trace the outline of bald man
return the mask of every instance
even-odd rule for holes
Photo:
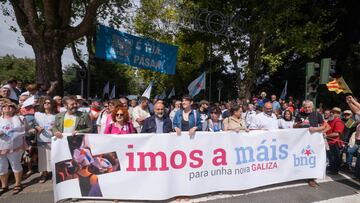
[[[154,115],[145,119],[144,124],[142,128],[141,133],[168,133],[172,131],[172,123],[170,119],[170,118],[165,116],[165,107],[163,103],[164,102],[157,101],[154,106]]]
[[[266,102],[264,105],[263,110],[264,111],[256,115],[254,119],[248,128],[251,129],[268,130],[279,129],[279,126],[277,118],[275,114],[273,113],[272,104],[271,102]]]

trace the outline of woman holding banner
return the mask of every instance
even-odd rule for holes
[[[246,124],[244,120],[241,116],[242,114],[242,107],[238,105],[233,105],[230,110],[231,116],[223,120],[224,128],[225,131],[234,131],[238,132],[243,131],[248,131]]]
[[[218,107],[215,107],[210,110],[211,118],[207,120],[207,131],[216,132],[223,131],[224,129],[223,123],[221,119],[220,121],[221,109]]]
[[[193,101],[192,97],[185,95],[182,100],[182,105],[183,109],[177,111],[174,118],[173,123],[174,130],[176,131],[176,134],[180,136],[182,131],[189,131],[189,136],[191,137],[195,134],[196,130],[201,130],[200,113],[196,110],[192,110],[191,107],[192,103],[193,105]]]

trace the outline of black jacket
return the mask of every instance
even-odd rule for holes
[[[145,119],[144,124],[142,128],[141,133],[156,133],[156,128],[155,115],[152,116]],[[172,131],[172,125],[171,121],[169,117],[164,117],[164,120],[163,133],[168,133]]]

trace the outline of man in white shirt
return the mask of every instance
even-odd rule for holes
[[[263,108],[263,112],[260,113],[255,116],[255,118],[248,128],[252,129],[267,130],[279,129],[278,123],[276,115],[272,112],[272,103],[270,102],[266,102]]]
[[[256,113],[255,108],[253,104],[248,104],[248,109],[245,114],[241,114],[244,115],[244,119],[247,127],[249,128],[250,124],[253,123],[257,114]]]
[[[132,119],[134,128],[138,131],[136,132],[141,133],[141,129],[144,123],[144,120],[149,117],[150,117],[150,114],[148,108],[149,101],[147,97],[142,96],[142,97],[139,98],[139,105],[134,108],[132,113],[133,118]]]

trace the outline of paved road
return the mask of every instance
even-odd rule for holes
[[[316,189],[310,187],[303,181],[297,181],[269,186],[239,192],[226,192],[209,194],[193,197],[189,202],[213,202],[236,203],[240,202],[245,203],[283,203],[308,203],[312,202],[329,203],[345,203],[349,202],[353,203],[360,202],[360,182],[354,180],[347,174],[341,174],[343,175],[332,176],[328,176],[323,180],[318,180],[321,186]],[[38,184],[39,175],[35,174],[27,180],[23,182],[25,186],[24,190],[17,195],[13,196],[10,191],[0,197],[0,203],[46,203],[53,202],[53,194],[51,180],[43,184]],[[84,200],[82,201],[75,201],[82,203],[107,202],[115,202],[113,201],[102,201]],[[176,202],[172,199],[162,202]],[[68,202],[75,202],[73,201],[65,201]]]

